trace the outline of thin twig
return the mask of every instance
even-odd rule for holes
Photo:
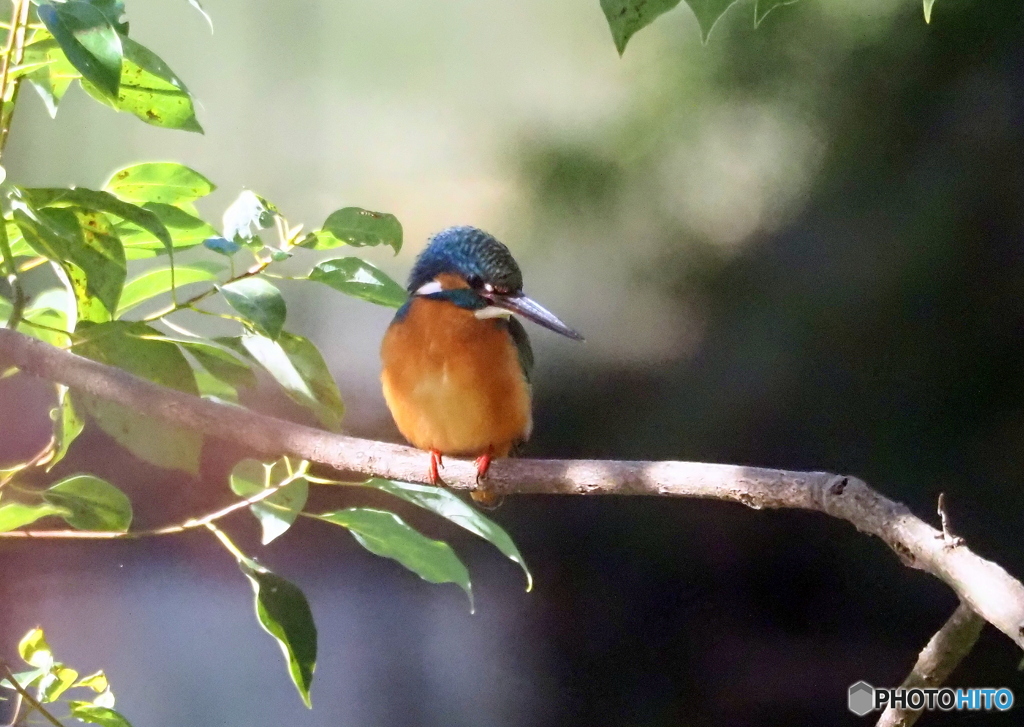
[[[0,111],[0,157],[5,149],[23,77],[19,75],[14,81],[13,91],[8,102],[8,90],[10,86],[10,69],[21,64],[24,54],[26,32],[31,4],[30,0],[13,0],[12,17],[13,26],[8,33],[7,44],[3,52],[3,58],[0,62],[0,98],[3,102],[3,107]]]
[[[498,494],[650,495],[705,498],[736,502],[755,508],[792,508],[818,511],[849,522],[862,531],[879,537],[907,565],[930,573],[948,584],[964,602],[1024,649],[1024,586],[1000,566],[977,555],[968,546],[946,549],[940,531],[913,515],[905,506],[886,498],[855,477],[819,472],[799,472],[692,462],[660,462],[502,459],[492,464],[485,487]],[[273,418],[236,406],[221,404],[154,384],[116,368],[95,362],[10,330],[0,328],[0,370],[12,364],[24,372],[121,405],[168,424],[241,445],[257,455],[272,458],[289,455],[340,470],[407,482],[428,483],[426,454],[408,447],[349,437]],[[476,490],[476,469],[472,461],[448,459],[445,477],[448,487],[462,490]]]
[[[65,727],[62,723],[47,710],[43,707],[39,701],[35,698],[17,681],[14,674],[5,662],[0,661],[0,668],[14,688],[22,697],[27,702],[50,722],[55,727]]]
[[[941,686],[975,645],[986,621],[962,602],[951,616],[922,650],[912,670],[901,686],[906,689],[917,688],[935,688]],[[889,706],[881,716],[875,727],[911,727],[920,716],[923,710],[895,709]]]
[[[136,539],[175,534],[201,527],[208,527],[212,523],[234,512],[264,500],[292,482],[294,478],[289,478],[274,486],[264,489],[252,496],[197,518],[192,518],[180,523],[151,529],[131,531],[94,531],[72,530],[17,530],[0,533],[0,538],[69,539],[100,540],[123,539]]]

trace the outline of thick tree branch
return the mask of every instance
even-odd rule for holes
[[[917,688],[933,688],[941,686],[966,655],[971,651],[980,636],[985,620],[962,602],[954,613],[930,640],[920,654],[912,670],[901,686],[906,689]],[[875,727],[911,727],[923,711],[908,709],[895,709],[889,706],[881,716]]]
[[[696,497],[737,502],[753,508],[792,508],[818,511],[848,521],[862,531],[879,537],[909,566],[929,572],[951,586],[963,602],[1024,649],[1024,586],[998,565],[979,556],[963,545],[950,548],[942,533],[913,515],[905,506],[883,497],[857,478],[821,472],[798,472],[703,463],[504,459],[492,464],[487,485],[500,494],[615,494]],[[215,403],[145,381],[126,372],[86,359],[10,330],[0,328],[0,371],[5,365],[148,414],[164,422],[243,445],[267,457],[291,455],[340,470],[404,481],[426,483],[427,463],[424,453],[407,447],[344,436],[280,420],[237,407]],[[476,471],[472,461],[447,460],[443,475],[449,488],[474,490]]]

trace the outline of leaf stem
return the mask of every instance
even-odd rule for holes
[[[217,292],[218,288],[214,286],[193,296],[186,300],[168,305],[163,309],[141,319],[144,322],[153,322],[183,309],[192,308],[194,304],[207,298]],[[261,261],[249,268],[242,274],[230,277],[223,285],[247,278],[253,277],[263,272],[273,261]]]

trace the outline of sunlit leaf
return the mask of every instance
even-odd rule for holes
[[[286,316],[286,307],[284,299],[279,290],[265,279],[258,277],[247,277],[218,287],[227,303],[258,330],[272,339],[276,339],[281,332]]]
[[[300,245],[315,249],[330,249],[345,244],[358,247],[384,245],[392,247],[396,253],[401,249],[403,238],[402,226],[396,217],[391,214],[370,211],[356,207],[347,207],[331,213],[325,221],[322,229],[306,237]]]
[[[222,264],[206,261],[198,261],[185,265],[177,265],[174,269],[174,277],[170,267],[151,268],[127,283],[124,287],[117,310],[116,316],[120,317],[132,308],[148,300],[171,291],[173,281],[179,288],[192,283],[216,280],[218,275],[225,268]]]
[[[75,188],[20,188],[19,192],[29,204],[37,208],[56,206],[76,205],[91,210],[112,214],[144,229],[162,243],[168,251],[174,247],[170,234],[159,217],[152,211],[121,200],[107,192],[77,187]]]
[[[62,480],[42,492],[43,500],[53,505],[67,510],[63,517],[72,527],[82,530],[123,532],[128,530],[132,519],[132,510],[130,501],[120,490],[102,479],[89,475],[77,475]]]
[[[250,579],[255,593],[257,616],[263,628],[277,640],[286,657],[290,676],[306,706],[311,707],[310,690],[317,654],[317,631],[307,599],[299,588],[268,570],[253,568],[244,561],[239,561],[242,572]]]
[[[39,688],[42,697],[41,701],[45,703],[52,702],[59,698],[66,690],[70,688],[79,676],[77,671],[65,666],[56,666],[41,682]]]
[[[76,353],[110,365],[122,368],[140,377],[192,394],[198,394],[191,366],[173,342],[152,339],[161,337],[158,332],[143,324],[118,321],[99,325],[90,325],[81,330],[88,340],[73,347]],[[197,473],[202,439],[196,431],[165,424],[147,415],[80,392],[73,392],[74,405],[89,413],[102,429],[139,458],[162,467]]]
[[[104,672],[102,670],[81,678],[78,682],[73,685],[76,688],[88,688],[93,690],[94,692],[101,693],[105,691],[109,688],[109,683]]]
[[[925,16],[926,23],[930,23],[932,8],[934,4],[935,0],[923,0],[924,18]]]
[[[129,721],[118,712],[110,708],[96,705],[88,702],[78,701],[69,701],[68,706],[71,711],[71,716],[85,723],[100,725],[100,727],[132,727]]]
[[[37,69],[27,73],[25,77],[34,87],[44,102],[51,117],[55,117],[60,102],[73,81],[81,78],[81,74],[68,60],[60,46],[50,33],[39,30],[33,37],[33,41],[25,48],[24,59],[25,63],[46,63]]]
[[[320,282],[348,295],[381,305],[398,308],[407,300],[408,296],[404,288],[384,273],[366,261],[353,257],[348,257],[324,261],[316,265],[308,276],[310,280]]]
[[[311,392],[314,400],[323,406],[323,410],[317,412],[322,423],[331,430],[339,429],[345,411],[340,392],[335,381],[320,352],[314,344],[302,336],[283,331],[278,338],[278,342]]]
[[[65,514],[66,510],[49,504],[43,504],[31,505],[19,503],[9,503],[0,506],[0,532],[8,532],[32,523],[43,517],[54,515],[59,516]]]
[[[232,354],[211,344],[201,341],[185,341],[179,340],[179,344],[188,351],[207,372],[217,379],[229,385],[234,389],[241,387],[252,389],[256,386],[256,379],[255,375],[249,366],[239,360]]]
[[[51,648],[47,642],[43,630],[37,627],[29,631],[18,643],[18,653],[25,662],[35,667],[48,670],[55,663]]]
[[[123,249],[108,220],[99,212],[69,208],[44,208],[34,212],[26,208],[14,209],[14,218],[26,239],[36,252],[64,266],[70,278],[77,281],[77,273],[68,263],[79,269],[84,277],[79,283],[84,283],[84,298],[94,297],[101,303],[108,313],[116,309],[127,271]]]
[[[488,541],[507,557],[521,567],[527,579],[527,590],[531,590],[533,581],[532,576],[519,550],[505,530],[447,489],[373,478],[366,482],[366,486],[383,491],[437,514]]]
[[[260,335],[247,335],[237,339],[221,338],[216,341],[230,347],[237,345],[239,351],[255,360],[282,386],[291,399],[313,412],[324,427],[335,431],[339,428],[343,411],[340,397],[319,352],[313,353],[311,343],[293,334],[283,334],[277,342]]]
[[[268,544],[288,530],[304,507],[308,496],[308,481],[302,477],[290,477],[283,462],[270,466],[256,460],[248,459],[238,463],[232,471],[230,481],[232,491],[243,498],[249,498],[268,488],[281,487],[275,494],[250,505],[250,510],[260,523],[262,530],[262,544]]]
[[[59,3],[41,3],[36,7],[39,18],[59,44],[69,62],[107,98],[117,98],[122,71],[123,41],[128,40],[120,36],[105,15],[90,3],[83,0],[69,0]]]
[[[15,682],[24,688],[28,688],[47,674],[49,670],[48,668],[34,668],[36,669],[27,670],[20,672],[15,672],[13,675]],[[0,682],[0,687],[10,689],[14,688],[10,679],[2,679]]]
[[[147,123],[155,126],[202,133],[202,128],[196,119],[192,97],[184,83],[173,72],[161,58],[147,48],[127,37],[122,37],[124,61],[120,79],[120,87],[116,97],[106,97],[87,81],[82,82],[83,89],[98,100],[118,110],[130,113]]]
[[[140,205],[150,202],[173,205],[185,202],[190,202],[203,197],[215,190],[215,185],[203,175],[184,165],[171,162],[149,162],[128,166],[114,173],[104,186],[105,190],[124,200]]]
[[[179,251],[195,247],[203,243],[209,237],[217,234],[216,230],[208,223],[192,214],[172,205],[155,202],[146,202],[143,208],[154,215],[168,232],[174,250]],[[117,228],[123,243],[127,260],[131,260],[148,258],[167,253],[167,247],[150,232],[132,223],[122,222]]]
[[[448,544],[427,538],[412,528],[394,513],[370,508],[349,508],[344,510],[320,514],[318,518],[347,528],[361,545],[374,554],[395,560],[425,580],[434,583],[455,583],[465,591],[473,609],[473,597],[468,571]]]

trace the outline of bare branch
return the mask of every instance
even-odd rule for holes
[[[849,522],[862,531],[879,537],[909,566],[926,571],[947,583],[966,604],[1024,649],[1024,586],[998,565],[973,553],[966,545],[947,549],[941,532],[913,515],[904,505],[885,498],[857,478],[821,472],[798,472],[705,463],[502,459],[492,465],[486,486],[499,494],[603,494],[696,497],[737,502],[753,508],[791,508],[818,511]],[[345,471],[410,482],[427,483],[426,454],[407,447],[344,436],[268,417],[242,408],[220,404],[166,388],[6,329],[0,329],[0,364],[15,365],[22,371],[148,414],[164,422],[237,443],[269,458],[290,455]],[[475,490],[476,472],[473,462],[451,459],[445,467],[446,484],[453,489]]]
[[[933,688],[941,686],[953,671],[972,649],[980,636],[985,620],[962,602],[952,615],[930,640],[920,654],[912,670],[901,686],[906,689],[917,688]],[[881,716],[875,727],[911,727],[921,715],[922,710],[896,709],[888,707]]]

